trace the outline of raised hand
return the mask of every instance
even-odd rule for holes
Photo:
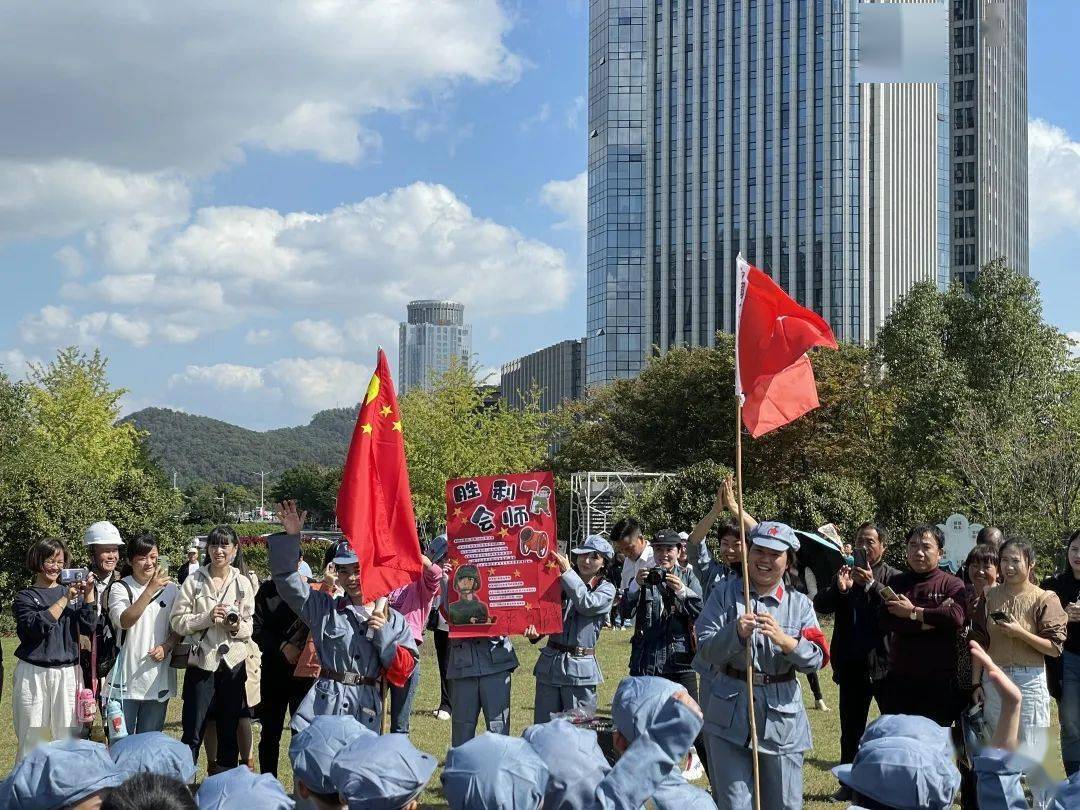
[[[286,500],[277,505],[276,513],[287,534],[293,535],[297,535],[301,533],[306,522],[308,511],[297,511],[296,500]]]

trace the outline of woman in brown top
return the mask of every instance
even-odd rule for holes
[[[999,549],[999,566],[1002,582],[987,591],[984,606],[977,619],[989,639],[989,652],[992,658],[1021,690],[1022,696],[1020,737],[1022,749],[1038,761],[1042,761],[1047,742],[1047,730],[1050,725],[1050,698],[1047,686],[1044,656],[1059,657],[1066,635],[1067,617],[1056,594],[1042,589],[1033,582],[1034,553],[1030,543],[1010,538]],[[994,688],[975,688],[974,699],[984,701],[986,721],[996,727],[1001,703]],[[979,684],[983,676],[982,669],[975,661],[973,668],[973,684]]]

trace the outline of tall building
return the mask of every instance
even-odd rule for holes
[[[653,0],[590,0],[589,37],[589,105],[586,376],[588,385],[637,376],[648,344],[645,334],[645,317],[649,311],[643,280],[645,213],[644,161],[645,145],[646,30],[651,20]]]
[[[472,327],[464,322],[464,305],[450,301],[420,300],[408,303],[407,321],[399,324],[399,354],[398,377],[399,391],[403,394],[415,388],[430,390],[433,377],[446,371],[455,360],[466,365],[470,364],[472,357]]]
[[[567,400],[578,399],[584,395],[585,379],[583,364],[583,346],[586,341],[580,340],[565,340],[504,364],[501,368],[500,392],[503,399],[510,407],[523,408],[530,399],[534,390],[539,394],[539,407],[542,412],[552,411]]]
[[[587,378],[590,385],[635,373],[650,347],[713,345],[717,331],[733,331],[737,253],[772,275],[793,297],[824,315],[839,339],[866,342],[890,313],[896,301],[918,280],[943,282],[948,276],[948,84],[861,85],[857,82],[859,13],[855,0],[648,0],[590,0],[590,105]]]
[[[952,278],[968,285],[981,265],[1003,255],[1011,267],[1025,274],[1029,272],[1027,130],[1027,0],[950,0],[950,50],[952,89]]]

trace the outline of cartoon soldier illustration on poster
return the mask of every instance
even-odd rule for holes
[[[481,585],[480,573],[477,567],[473,565],[462,565],[456,571],[454,577],[454,588],[459,595],[459,600],[449,603],[447,608],[449,623],[454,625],[485,624],[489,622],[489,616],[487,605],[479,599],[477,594]]]

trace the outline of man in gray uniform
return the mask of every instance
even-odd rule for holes
[[[413,634],[401,615],[387,606],[385,615],[374,612],[375,605],[363,597],[358,558],[344,539],[338,544],[333,562],[344,594],[336,598],[324,592],[313,590],[297,570],[301,531],[306,513],[298,514],[293,501],[279,505],[279,516],[287,532],[268,538],[270,568],[279,594],[309,628],[322,667],[320,676],[299,706],[290,726],[294,732],[302,732],[314,716],[325,714],[349,714],[374,731],[381,731],[383,680],[402,687],[408,680],[418,657]]]
[[[451,638],[446,675],[451,696],[452,746],[456,747],[475,737],[477,721],[482,708],[488,732],[510,734],[510,709],[511,677],[519,662],[513,646],[507,636],[478,638]]]

